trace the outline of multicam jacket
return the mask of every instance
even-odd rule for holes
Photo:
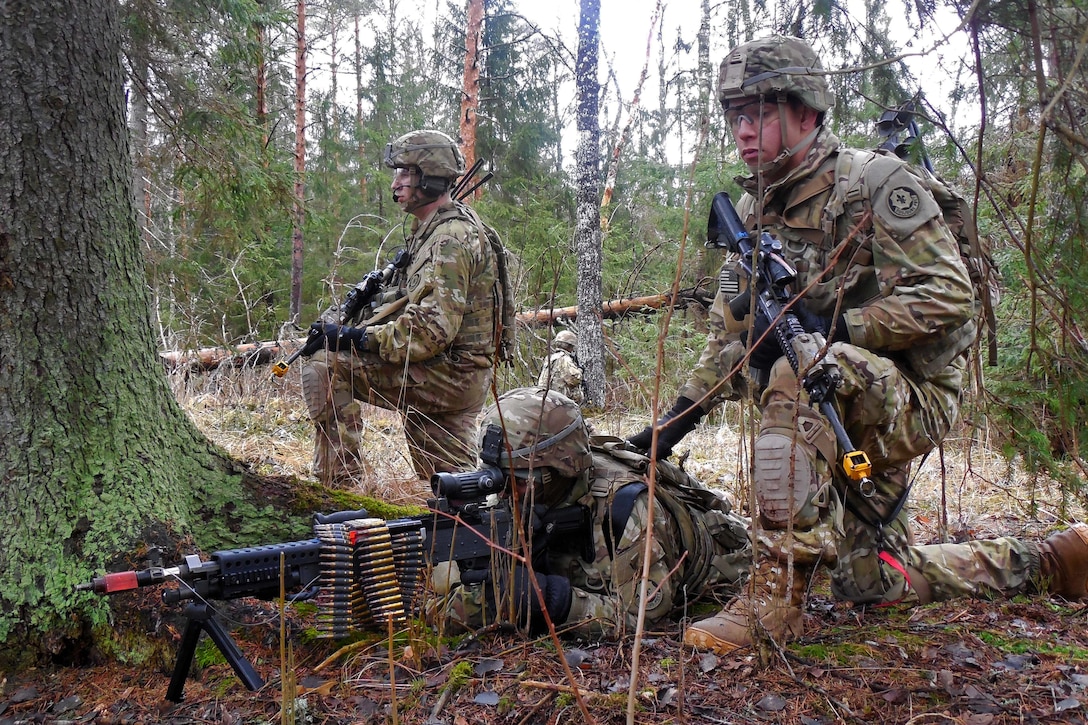
[[[538,378],[537,387],[553,390],[562,394],[580,405],[584,399],[584,392],[582,387],[583,377],[583,372],[572,355],[563,349],[550,354],[545,363]]]
[[[594,439],[593,468],[577,482],[562,506],[585,506],[591,514],[592,525],[583,537],[568,535],[549,543],[545,574],[565,575],[573,585],[573,602],[564,627],[584,636],[617,637],[634,629],[639,603],[646,531],[650,520],[646,457],[623,449],[619,439]],[[659,462],[647,591],[646,623],[657,623],[683,604],[719,588],[732,595],[746,576],[752,558],[745,519],[731,511],[729,503],[669,462]],[[494,618],[486,584],[463,584],[452,591],[445,610],[452,623],[466,629],[479,628]],[[613,516],[626,516],[626,523],[614,521]]]
[[[901,160],[876,155],[864,166],[861,183],[847,191],[845,178],[838,178],[842,155],[861,153],[843,147],[831,132],[823,128],[800,167],[766,189],[761,200],[756,198],[755,178],[737,179],[747,193],[737,205],[738,214],[750,231],[760,227],[783,242],[783,254],[798,270],[794,291],[802,292],[807,310],[833,320],[843,313],[850,343],[892,359],[914,379],[951,387],[959,384],[962,359],[958,356],[972,341],[960,332],[970,323],[973,297],[972,285],[955,240],[944,223],[940,207]],[[746,320],[736,320],[728,307],[729,296],[720,289],[712,306],[709,323],[712,332],[699,363],[679,393],[708,407],[718,400],[740,398],[748,381],[736,373],[745,351],[738,334],[749,326]],[[736,273],[736,259],[726,259],[725,274]]]
[[[496,346],[495,335],[499,304],[495,252],[459,201],[439,207],[427,220],[414,220],[408,245],[411,261],[406,269],[396,273],[390,288],[370,317],[381,317],[384,304],[393,304],[407,295],[407,305],[389,321],[368,327],[368,345],[385,361],[392,363],[416,363],[430,360],[444,353],[458,364],[485,369],[492,365]]]

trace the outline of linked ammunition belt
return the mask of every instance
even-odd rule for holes
[[[321,544],[321,589],[316,599],[318,610],[316,629],[319,637],[342,638],[352,631],[405,623],[417,590],[423,569],[422,543],[424,534],[418,523],[404,522],[392,527],[383,519],[367,518],[338,523],[315,524],[314,531]]]

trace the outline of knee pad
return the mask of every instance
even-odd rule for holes
[[[791,429],[771,428],[761,432],[755,441],[753,454],[754,464],[754,486],[760,514],[768,528],[777,529],[787,528],[791,519],[795,527],[807,528],[816,524],[820,516],[819,508],[813,500],[822,483],[818,480],[815,450],[803,443]]]
[[[319,421],[325,418],[331,406],[331,397],[330,393],[331,383],[327,365],[315,359],[304,365],[300,373],[302,395],[308,414],[312,420]]]

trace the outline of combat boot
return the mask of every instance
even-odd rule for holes
[[[718,614],[691,625],[685,631],[683,641],[690,646],[724,655],[753,643],[752,632],[754,623],[749,619],[754,615],[767,635],[779,643],[801,636],[803,632],[803,598],[808,576],[807,568],[794,567],[791,578],[785,564],[768,558],[760,563],[751,582],[749,593],[739,596]]]
[[[1040,576],[1048,593],[1060,596],[1069,601],[1074,601],[1088,597],[1088,524],[1078,523],[1068,529],[1052,535],[1038,545],[1040,557]]]

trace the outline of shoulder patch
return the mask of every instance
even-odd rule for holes
[[[920,205],[920,198],[918,192],[913,189],[906,186],[897,186],[891,190],[888,194],[887,204],[890,212],[898,218],[907,219],[914,216],[918,212]]]
[[[897,159],[878,156],[867,168],[864,183],[868,184],[875,220],[884,225],[893,238],[904,240],[930,220],[941,216],[941,209],[930,192],[923,187],[918,177],[911,172],[907,164]],[[871,177],[869,171],[875,172]]]

